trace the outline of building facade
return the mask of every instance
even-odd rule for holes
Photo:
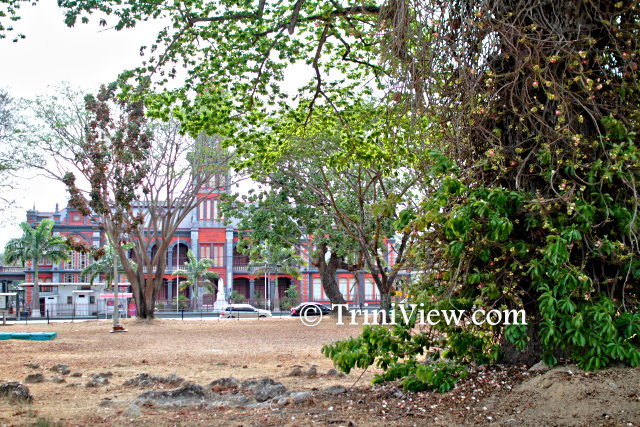
[[[176,295],[180,295],[181,304],[196,310],[213,310],[216,299],[224,295],[225,301],[240,302],[249,302],[259,306],[267,304],[267,300],[273,300],[277,291],[279,301],[292,302],[286,289],[295,287],[298,301],[329,302],[322,286],[318,270],[311,264],[309,254],[313,252],[313,242],[311,238],[300,242],[299,254],[305,262],[300,267],[301,275],[298,279],[275,271],[251,272],[248,256],[238,253],[237,244],[241,234],[234,224],[229,225],[221,218],[218,193],[207,192],[196,196],[202,199],[199,205],[180,225],[168,248],[166,255],[167,262],[157,300],[157,309],[177,309]],[[71,311],[78,315],[99,315],[113,310],[113,297],[99,281],[91,287],[81,272],[92,260],[89,255],[73,252],[69,261],[57,264],[45,260],[39,265],[40,299],[41,314],[60,315]],[[51,218],[54,222],[53,234],[69,237],[89,247],[100,247],[106,245],[107,237],[93,218],[84,216],[76,209],[69,207],[60,210],[57,205],[53,212],[43,212],[34,209],[27,211],[27,222],[35,227],[42,219]],[[176,271],[184,268],[189,249],[199,258],[209,258],[214,261],[212,270],[219,274],[218,287],[224,291],[213,294],[200,289],[197,300],[191,299],[193,290],[181,286],[180,281],[185,279],[176,275]],[[338,271],[337,281],[345,300],[351,304],[360,305],[366,303],[374,305],[379,301],[378,290],[370,274],[365,271],[356,272]],[[0,282],[5,283],[17,283],[23,275],[24,298],[28,307],[31,299],[34,269],[31,264],[25,268],[7,267],[6,275],[0,267]],[[123,273],[119,279],[119,291],[123,293],[126,303],[120,308],[127,314],[135,314],[135,305],[131,306],[131,290]],[[393,241],[388,241],[387,265],[393,265],[394,256]],[[284,304],[278,307],[285,310],[289,307]]]

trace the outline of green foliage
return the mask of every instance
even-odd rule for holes
[[[396,380],[402,380],[402,386],[406,390],[415,392],[429,390],[444,392],[453,388],[458,380],[466,376],[466,369],[457,362],[441,358],[440,352],[433,352],[425,363],[417,360],[418,356],[423,356],[425,348],[435,339],[429,334],[424,332],[412,334],[408,331],[415,325],[415,317],[409,324],[399,324],[389,329],[382,326],[365,326],[361,335],[327,345],[322,348],[322,353],[333,360],[335,366],[343,372],[348,373],[355,368],[365,369],[371,365],[375,365],[384,371],[375,375],[373,382],[377,383]]]
[[[285,293],[287,297],[288,298],[292,299],[296,299],[299,298],[299,292],[295,285],[291,285],[286,289]]]
[[[640,92],[638,76],[638,8],[634,3],[598,4],[590,2],[545,3],[493,1],[468,1],[462,9],[454,2],[428,3],[423,16],[402,29],[402,47],[397,47],[397,32],[390,35],[387,62],[403,76],[410,73],[410,89],[427,80],[431,85],[410,98],[414,114],[426,113],[439,122],[440,152],[430,152],[419,166],[426,174],[425,195],[415,217],[395,223],[411,230],[418,236],[412,251],[415,264],[422,273],[409,289],[411,301],[433,307],[464,309],[525,309],[527,325],[497,325],[464,323],[455,327],[439,324],[433,327],[439,339],[426,340],[423,347],[411,348],[409,337],[422,335],[409,327],[388,329],[372,341],[370,333],[329,346],[325,353],[343,370],[378,364],[393,378],[405,378],[411,388],[414,377],[428,378],[419,364],[393,364],[391,342],[406,350],[401,360],[417,360],[432,349],[442,348],[441,358],[459,363],[505,361],[512,363],[532,363],[541,358],[551,366],[563,357],[590,371],[618,362],[637,367],[640,362],[640,251],[637,184],[640,180],[637,97]],[[588,27],[579,39],[569,35]],[[427,364],[435,358],[427,356],[420,362]],[[513,347],[524,352],[518,355],[508,349]]]
[[[186,277],[186,280],[182,281],[180,289],[184,290],[192,286],[194,299],[197,298],[199,286],[203,285],[208,292],[216,294],[217,288],[216,282],[219,277],[218,273],[208,270],[214,266],[213,260],[206,258],[202,258],[198,260],[194,253],[188,249],[187,254],[188,261],[184,264],[185,269],[177,270],[174,274],[177,276],[181,276]]]
[[[229,297],[232,303],[243,303],[245,299],[245,295],[241,294],[234,289],[234,290],[231,291],[230,297]]]

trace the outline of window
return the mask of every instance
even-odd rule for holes
[[[200,247],[200,259],[205,258],[210,258],[213,262],[213,266],[218,267],[222,267],[225,265],[224,260],[224,244],[201,244]]]
[[[40,286],[40,291],[43,292],[57,293],[58,289],[58,287],[56,286]]]
[[[372,300],[376,299],[376,295],[375,288],[376,286],[374,280],[370,278],[366,278],[365,281],[365,300]]]
[[[89,296],[89,304],[95,304],[95,296]]]
[[[346,278],[343,278],[339,279],[339,289],[341,293],[345,300],[349,300],[349,280]]]
[[[200,259],[205,258],[211,258],[211,245],[209,244],[203,244],[201,245],[200,246]]]
[[[219,212],[218,211],[218,200],[206,199],[200,203],[199,208],[199,219],[207,221],[210,220],[215,220],[219,219],[218,216]]]
[[[321,280],[318,278],[314,278],[313,281],[313,299],[316,300],[321,300],[323,299],[322,294],[323,296]]]
[[[78,256],[79,260],[78,265],[79,265],[79,269],[83,269],[87,266],[88,262],[88,254],[86,253],[79,253]]]
[[[213,247],[213,251],[212,255],[213,265],[216,267],[220,267],[224,266],[224,245],[222,244],[214,244]]]
[[[73,297],[71,296],[67,296],[67,304],[72,305],[73,303]]]
[[[75,283],[76,281],[75,274],[69,273],[65,273],[63,277],[64,284],[65,283]]]

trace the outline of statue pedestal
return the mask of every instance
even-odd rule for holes
[[[218,286],[218,291],[216,296],[216,300],[214,304],[214,310],[220,310],[227,306],[228,304],[225,298],[225,294],[223,286]]]

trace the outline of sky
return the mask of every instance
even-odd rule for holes
[[[6,39],[0,40],[0,87],[7,90],[13,98],[33,98],[39,95],[52,92],[52,87],[65,81],[80,89],[95,91],[101,83],[113,81],[122,70],[136,66],[140,63],[139,48],[152,43],[162,24],[157,22],[145,23],[133,29],[118,32],[99,27],[95,21],[87,25],[78,24],[73,28],[67,28],[64,24],[63,11],[57,7],[55,1],[45,1],[31,7],[25,2],[20,11],[22,19],[15,24],[15,32],[25,34],[27,38],[13,44],[11,32]],[[16,200],[16,206],[11,209],[13,214],[0,216],[0,253],[8,239],[22,235],[17,225],[26,219],[26,209],[35,208],[42,211],[53,211],[57,202],[61,209],[66,205],[66,193],[63,184],[41,177],[19,181],[19,188],[7,196]]]

